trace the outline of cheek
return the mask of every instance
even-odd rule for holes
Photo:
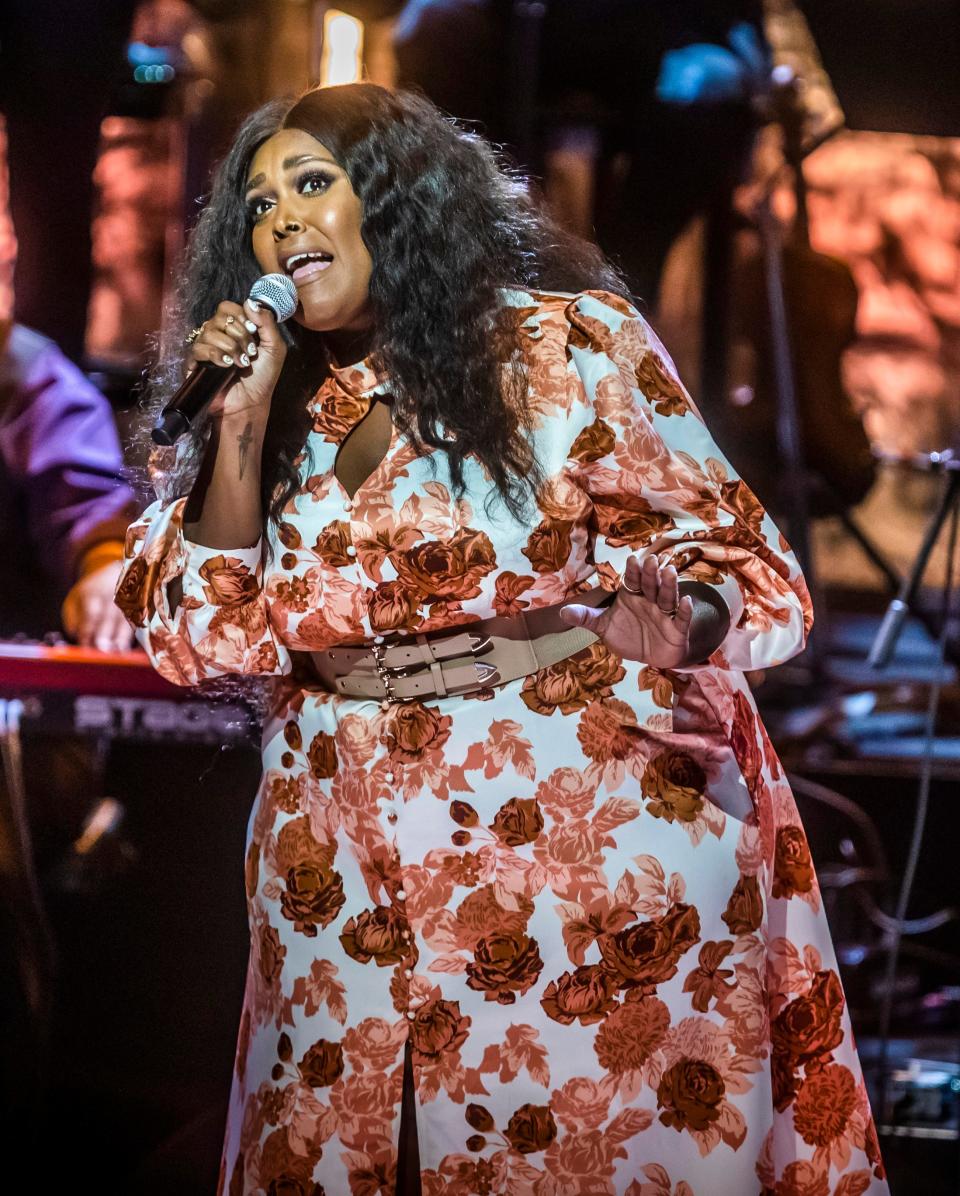
[[[372,268],[372,264],[369,253],[360,233],[360,213],[351,206],[338,206],[325,213],[324,229],[333,243],[339,247],[340,256],[349,262],[352,280],[365,286],[368,281]]]
[[[369,299],[369,289],[372,270],[372,261],[365,245],[360,240],[355,248],[353,277],[358,294],[362,294],[364,303]]]
[[[255,226],[252,233],[251,242],[253,253],[262,271],[268,273],[276,269],[277,263],[275,244],[268,228]]]
[[[360,235],[358,230],[351,229],[348,245],[348,253],[350,265],[351,282],[358,292],[362,291],[365,296],[368,292],[370,279],[372,271],[372,260],[368,250]]]

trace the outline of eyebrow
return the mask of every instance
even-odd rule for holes
[[[283,171],[287,171],[306,162],[313,161],[326,163],[334,166],[338,165],[333,159],[310,154],[302,154],[286,158],[282,164]],[[266,174],[262,172],[247,182],[245,191],[249,191],[263,184],[266,179]]]

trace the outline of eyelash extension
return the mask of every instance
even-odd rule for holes
[[[325,184],[323,192],[335,181],[336,176],[328,171],[314,169],[305,171],[296,177],[295,184],[297,190],[301,190],[308,182],[315,181]],[[255,222],[265,214],[256,212],[256,206],[266,197],[262,196],[256,196],[246,201],[245,207],[249,221]]]

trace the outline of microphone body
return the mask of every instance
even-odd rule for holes
[[[219,367],[209,362],[200,362],[190,373],[164,408],[157,423],[151,431],[152,440],[159,445],[170,446],[183,435],[189,432],[194,421],[218,392],[233,381],[239,371],[237,366],[227,368]]]
[[[193,423],[212,399],[235,379],[240,371],[237,365],[226,368],[207,362],[200,362],[189,374],[163,409],[157,423],[151,431],[152,441],[163,446],[170,446],[191,429]],[[249,298],[272,311],[278,323],[285,321],[295,312],[298,302],[296,289],[291,279],[285,274],[273,273],[261,277],[252,286]]]

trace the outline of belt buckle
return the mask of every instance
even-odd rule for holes
[[[384,644],[372,644],[371,647],[376,672],[384,687],[387,701],[394,703],[400,703],[408,700],[397,697],[393,688],[392,681],[394,676],[405,676],[405,670],[388,668],[383,662]]]
[[[393,689],[393,678],[410,676],[424,671],[431,666],[426,662],[413,666],[400,666],[394,667],[386,666],[383,659],[386,647],[383,643],[370,645],[376,672],[384,687],[386,694],[386,699],[392,703],[402,703],[416,700],[417,699],[398,697]],[[469,634],[471,645],[469,652],[475,659],[479,653],[489,648],[491,644],[490,636],[480,636]],[[481,687],[497,670],[492,666],[485,666],[492,671],[485,677],[479,675],[479,670],[484,667],[482,662],[477,662],[478,682]],[[434,661],[442,668],[443,661]]]

